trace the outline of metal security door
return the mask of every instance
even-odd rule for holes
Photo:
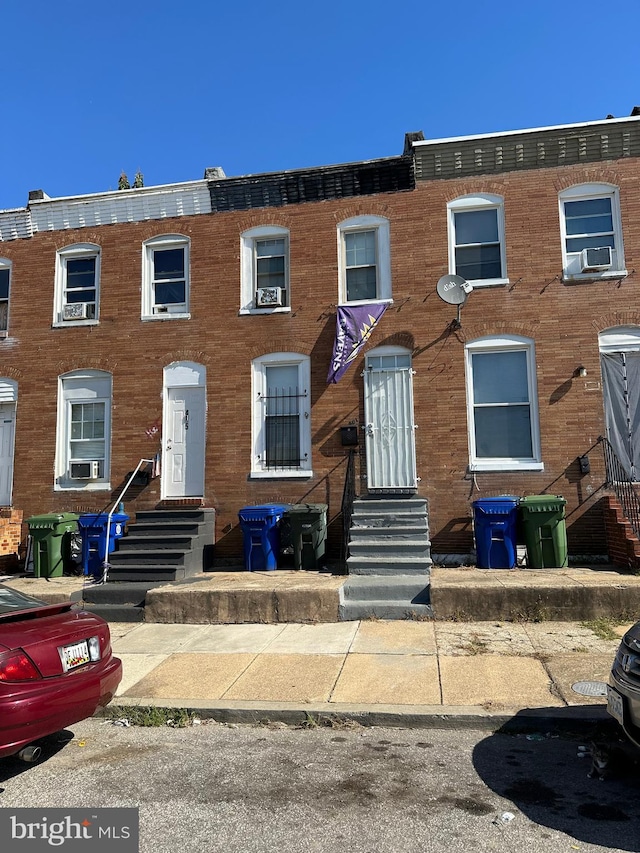
[[[15,416],[15,403],[2,403],[0,407],[0,506],[11,506],[13,476],[14,448]]]
[[[632,351],[627,352],[601,353],[601,363],[607,436],[627,473],[633,481],[640,481],[640,353]]]
[[[165,432],[163,469],[164,493],[165,498],[198,497],[204,496],[205,440],[205,389],[200,387],[168,388],[167,428]]]
[[[380,491],[414,491],[417,487],[415,455],[415,428],[413,412],[413,397],[411,360],[409,354],[397,354],[377,355],[375,350],[367,358],[364,376],[365,432],[368,489]]]

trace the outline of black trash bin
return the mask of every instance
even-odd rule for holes
[[[290,532],[290,543],[293,550],[295,570],[319,570],[325,554],[327,533],[327,516],[328,506],[324,504],[297,504],[289,507],[285,515]]]

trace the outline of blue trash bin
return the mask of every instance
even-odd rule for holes
[[[245,570],[250,571],[268,571],[277,569],[278,556],[280,549],[280,529],[279,524],[289,505],[266,504],[262,505],[244,507],[238,513],[243,534],[243,543]]]
[[[517,556],[517,517],[519,497],[507,495],[479,499],[473,502],[475,535],[477,555],[477,567],[482,568],[500,568],[511,569],[516,566]]]
[[[121,512],[113,512],[109,526],[109,513],[87,513],[79,516],[78,524],[82,539],[82,568],[85,575],[92,575],[97,578],[101,577],[103,573],[103,562],[107,553],[106,547],[107,541],[107,527],[109,527],[108,553],[114,552],[116,540],[124,535],[126,522],[129,520],[129,516]]]

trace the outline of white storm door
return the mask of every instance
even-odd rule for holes
[[[205,389],[201,387],[168,388],[167,428],[165,432],[163,470],[164,494],[165,498],[204,497],[205,443]]]
[[[396,368],[378,368],[372,365],[386,362],[390,357],[370,359],[364,373],[365,439],[367,466],[367,485],[369,490],[414,490],[417,486],[413,405],[412,371],[410,367]]]
[[[13,475],[14,449],[15,417],[15,403],[2,403],[0,407],[0,506],[11,506]]]

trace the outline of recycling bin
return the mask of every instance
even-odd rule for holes
[[[268,571],[276,569],[280,550],[280,523],[288,506],[279,504],[266,504],[254,506],[247,506],[241,509],[238,514],[243,535],[243,546],[245,570],[250,571]]]
[[[32,552],[34,572],[34,577],[62,577],[65,568],[70,562],[70,535],[78,530],[78,514],[68,512],[63,512],[38,515],[27,519],[27,523],[32,542]]]
[[[477,556],[477,567],[482,568],[498,568],[511,569],[516,566],[517,556],[517,517],[519,498],[511,495],[502,495],[473,501],[474,513],[474,522]]]
[[[290,533],[290,541],[293,551],[295,569],[315,571],[319,569],[325,553],[327,533],[327,514],[328,506],[324,504],[297,504],[289,507],[286,511],[283,524],[288,526]]]
[[[116,546],[116,540],[121,539],[125,532],[125,525],[130,516],[122,512],[114,512],[109,523],[109,513],[87,513],[79,516],[78,523],[82,539],[82,570],[85,575],[93,575],[96,579],[103,575],[103,564],[108,554],[114,551]],[[107,550],[107,535],[108,537],[108,553]]]
[[[520,503],[527,556],[527,565],[531,568],[561,568],[566,566],[568,554],[565,515],[566,500],[562,496],[546,495],[535,495],[522,498]]]

